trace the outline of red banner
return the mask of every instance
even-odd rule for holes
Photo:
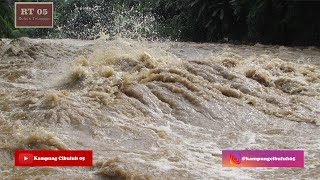
[[[15,153],[15,166],[92,166],[92,158],[93,154],[91,150],[16,150]]]
[[[15,2],[15,27],[18,28],[52,28],[53,26],[53,3],[51,2]]]

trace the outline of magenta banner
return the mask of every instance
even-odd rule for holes
[[[304,150],[222,150],[222,166],[225,167],[273,167],[294,168],[304,168]]]

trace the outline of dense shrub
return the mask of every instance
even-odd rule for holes
[[[314,1],[298,1],[292,0],[288,1],[278,0],[178,0],[174,1],[170,0],[159,0],[155,10],[164,15],[164,22],[172,32],[164,32],[167,34],[176,34],[179,29],[181,31],[180,35],[181,40],[198,41],[213,41],[225,39],[241,42],[256,42],[276,44],[297,45],[320,45],[320,25],[316,17],[320,17],[320,2]]]

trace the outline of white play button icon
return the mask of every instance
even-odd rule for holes
[[[14,157],[18,159],[16,161],[16,165],[23,165],[21,166],[31,165],[33,164],[34,158],[33,154],[29,153],[25,153],[23,152],[21,153],[17,152],[20,154],[16,155],[19,157]]]

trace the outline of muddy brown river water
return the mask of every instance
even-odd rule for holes
[[[137,41],[126,39],[121,39],[106,41],[103,37],[93,41],[85,41],[65,39],[54,40],[21,38],[16,40],[4,39],[0,41],[0,179],[320,179],[320,49],[313,47],[298,48],[279,46],[268,46],[257,44],[253,46],[224,44],[208,44]],[[285,149],[297,149],[305,151],[305,168],[223,168],[221,154],[223,149],[258,149],[262,150]],[[17,149],[93,149],[94,166],[90,168],[35,167],[23,168],[14,168],[13,152]]]

